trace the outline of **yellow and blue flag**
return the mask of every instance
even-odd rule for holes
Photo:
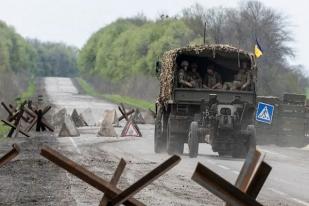
[[[256,42],[255,46],[254,51],[256,58],[258,58],[262,56],[263,55],[263,51],[257,39],[256,38]]]

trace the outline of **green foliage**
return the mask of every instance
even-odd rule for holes
[[[111,101],[112,102],[118,104],[123,103],[130,106],[135,107],[141,108],[147,110],[147,109],[151,109],[154,110],[155,108],[155,106],[153,102],[150,102],[139,99],[134,98],[126,96],[114,95],[110,95],[106,94],[108,95],[103,95],[104,98]]]
[[[9,127],[5,125],[1,122],[0,123],[0,142],[5,136],[6,138],[6,134],[7,135],[9,131]]]
[[[268,7],[257,1],[245,1],[240,3],[239,8],[205,8],[198,4],[185,9],[181,13],[174,17],[166,18],[164,14],[162,18],[153,21],[149,20],[142,16],[139,16],[127,19],[120,19],[102,28],[92,36],[81,50],[78,59],[78,66],[82,75],[88,78],[94,76],[112,80],[115,83],[120,82],[128,76],[134,76],[138,74],[149,75],[154,75],[154,63],[164,52],[173,48],[190,45],[203,43],[204,23],[207,22],[206,37],[206,42],[211,43],[230,44],[249,51],[253,51],[256,35],[264,51],[264,55],[258,61],[259,72],[258,75],[258,93],[262,95],[279,95],[285,92],[304,92],[304,88],[309,85],[308,78],[303,78],[301,70],[290,65],[287,59],[293,56],[293,48],[291,48],[292,34],[289,27],[288,20],[284,15]]]
[[[130,75],[141,74],[154,74],[154,62],[161,56],[164,51],[181,46],[187,45],[192,38],[192,31],[187,27],[183,21],[179,20],[156,21],[158,22],[148,21],[143,24],[136,25],[131,20],[120,19],[115,22],[102,29],[93,35],[81,51],[78,59],[78,63],[81,73],[87,75],[99,75],[102,77],[107,77],[113,80],[120,80]]]
[[[44,43],[37,40],[26,40],[15,32],[14,28],[7,26],[4,22],[0,21],[0,72],[9,71],[17,73],[24,73],[42,76],[74,76],[78,74],[77,63],[77,58],[78,50],[76,47],[68,46],[62,43],[49,43],[51,42]]]
[[[16,103],[21,103],[31,98],[35,95],[36,89],[36,85],[34,80],[32,78],[28,84],[28,86],[26,90],[22,93],[21,94],[18,99],[18,102]]]
[[[309,88],[308,87],[304,90],[306,91],[305,95],[306,94],[307,99],[309,99]]]
[[[37,61],[35,65],[36,69],[36,75],[43,76],[70,76],[68,77],[76,76],[78,72],[76,63],[77,61],[77,56],[78,50],[76,47],[68,46],[62,43],[41,42],[35,39],[29,39],[28,41],[30,45],[34,48]]]
[[[113,94],[101,94],[95,91],[93,87],[84,80],[81,78],[76,78],[79,84],[84,91],[89,95],[94,96],[101,97],[112,102],[117,104],[122,103],[123,103],[130,106],[145,109],[150,109],[154,110],[155,108],[153,107],[155,107],[154,103],[143,100],[130,97],[126,96],[122,96]]]
[[[7,71],[21,72],[25,72],[29,71],[32,72],[36,61],[36,57],[34,49],[19,35],[15,31],[12,27],[7,26],[4,22],[0,21],[0,72]]]
[[[79,84],[86,94],[93,96],[100,96],[100,94],[95,91],[91,85],[86,82],[86,81],[81,78],[76,78]]]
[[[31,80],[30,81],[26,90],[20,94],[21,95],[14,100],[16,100],[16,104],[19,105],[26,100],[27,100],[34,96],[35,95],[36,87],[35,81]],[[1,122],[0,123],[0,142],[2,138],[6,137],[10,129],[9,127]]]

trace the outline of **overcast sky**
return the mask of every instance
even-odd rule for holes
[[[91,34],[103,26],[113,21],[119,17],[129,17],[142,12],[148,17],[155,18],[162,12],[172,15],[176,14],[184,8],[190,6],[195,3],[199,3],[206,7],[220,6],[227,7],[237,7],[239,0],[195,0],[158,0],[154,1],[138,0],[41,0],[0,0],[0,19],[15,27],[16,31],[25,37],[36,38],[45,41],[52,41],[63,42],[80,47],[84,45]],[[264,4],[282,12],[289,17],[294,30],[293,36],[296,40],[292,45],[295,49],[296,53],[296,57],[293,61],[294,64],[300,64],[304,65],[309,73],[309,63],[306,61],[309,44],[309,3],[305,0],[261,0]]]

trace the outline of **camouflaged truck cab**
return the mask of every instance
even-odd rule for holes
[[[255,147],[255,130],[254,123],[256,99],[256,93],[255,89],[257,69],[254,55],[250,53],[237,48],[226,45],[203,45],[199,46],[191,46],[170,50],[163,54],[161,61],[157,63],[156,71],[160,77],[160,92],[156,106],[156,114],[154,141],[154,149],[156,153],[167,152],[170,154],[182,154],[184,149],[184,143],[188,144],[190,157],[196,157],[198,154],[199,143],[207,143],[211,145],[213,151],[218,153],[220,156],[230,155],[234,157],[244,157],[251,146]],[[239,72],[242,62],[246,62],[248,66],[245,72],[250,78],[250,83],[246,89],[211,89],[206,86],[191,88],[186,88],[179,85],[178,78],[178,74],[180,67],[182,61],[188,61],[190,73],[190,65],[197,64],[197,71],[203,80],[203,84],[208,75],[207,69],[210,64],[221,77],[222,85],[232,83]]]

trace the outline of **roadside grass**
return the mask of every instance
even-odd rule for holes
[[[26,100],[27,100],[34,96],[36,91],[36,85],[34,80],[32,78],[26,90],[22,93],[21,94],[18,99],[17,102],[17,104],[19,104]]]
[[[123,96],[115,94],[102,94],[97,92],[91,85],[81,78],[76,78],[79,84],[86,94],[93,96],[99,97],[107,100],[116,104],[122,103],[133,107],[137,107],[138,108],[147,110],[150,109],[154,110],[155,108],[155,106],[153,102],[146,101],[141,99],[138,99],[126,96]]]
[[[307,88],[305,89],[306,93],[306,98],[309,99],[309,88]]]
[[[20,95],[16,100],[16,104],[19,105],[24,101],[27,100],[35,95],[36,89],[36,85],[34,80],[32,78],[26,90],[20,94]],[[6,135],[7,135],[10,129],[9,127],[5,125],[1,122],[0,123],[0,141],[6,139]]]
[[[10,130],[9,127],[5,126],[1,121],[0,124],[0,141],[4,140],[5,139],[7,134],[8,134],[9,130]]]

